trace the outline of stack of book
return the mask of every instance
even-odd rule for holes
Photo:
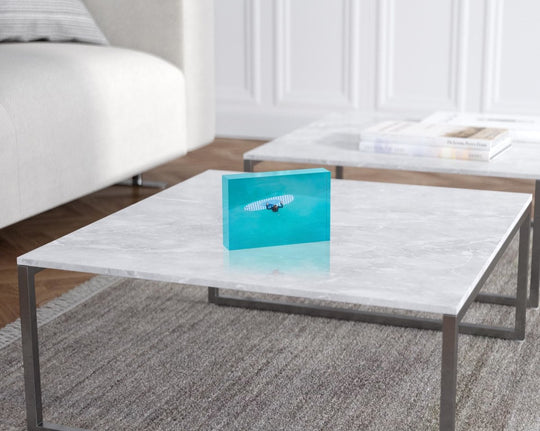
[[[508,129],[503,128],[471,126],[428,121],[420,122],[398,121],[385,121],[363,130],[360,135],[359,149],[366,152],[458,159],[469,160],[488,161],[511,146],[512,139]]]

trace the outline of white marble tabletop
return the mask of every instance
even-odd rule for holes
[[[355,112],[329,114],[321,120],[308,125],[243,154],[246,160],[310,163],[319,165],[344,166],[458,174],[526,179],[540,179],[540,143],[513,142],[511,148],[489,161],[475,161],[369,153],[358,151],[359,134],[362,129],[381,120],[368,114]]]
[[[447,314],[456,315],[488,265],[531,202],[531,195],[525,194],[338,180],[332,180],[331,199],[331,242],[235,251],[231,253],[222,246],[221,175],[232,172],[208,171],[19,257],[18,264],[25,265],[235,289]]]

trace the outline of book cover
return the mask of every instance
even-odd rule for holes
[[[507,129],[486,127],[479,127],[458,125],[439,123],[425,123],[405,121],[384,121],[361,131],[360,136],[360,141],[365,141],[377,143],[405,143],[417,145],[431,145],[482,150],[487,150],[501,141],[509,138],[509,133]]]
[[[437,111],[422,120],[421,123],[444,123],[456,125],[468,124],[473,126],[484,127],[508,128],[512,140],[524,142],[540,142],[540,117],[521,115],[484,113],[462,112]]]
[[[223,231],[223,245],[230,250],[322,241],[328,241],[330,237],[330,171],[321,168],[315,169],[223,175],[222,180]]]

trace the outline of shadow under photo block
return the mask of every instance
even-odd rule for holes
[[[330,172],[324,169],[305,169],[301,170],[223,175],[222,180],[223,214],[223,244],[227,249],[232,250],[324,241],[330,241]]]

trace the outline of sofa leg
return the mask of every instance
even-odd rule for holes
[[[129,180],[124,181],[116,184],[122,186],[141,187],[145,187],[163,189],[167,188],[167,183],[163,182],[155,181],[147,181],[143,180],[143,174],[139,174],[132,177],[131,181]]]

